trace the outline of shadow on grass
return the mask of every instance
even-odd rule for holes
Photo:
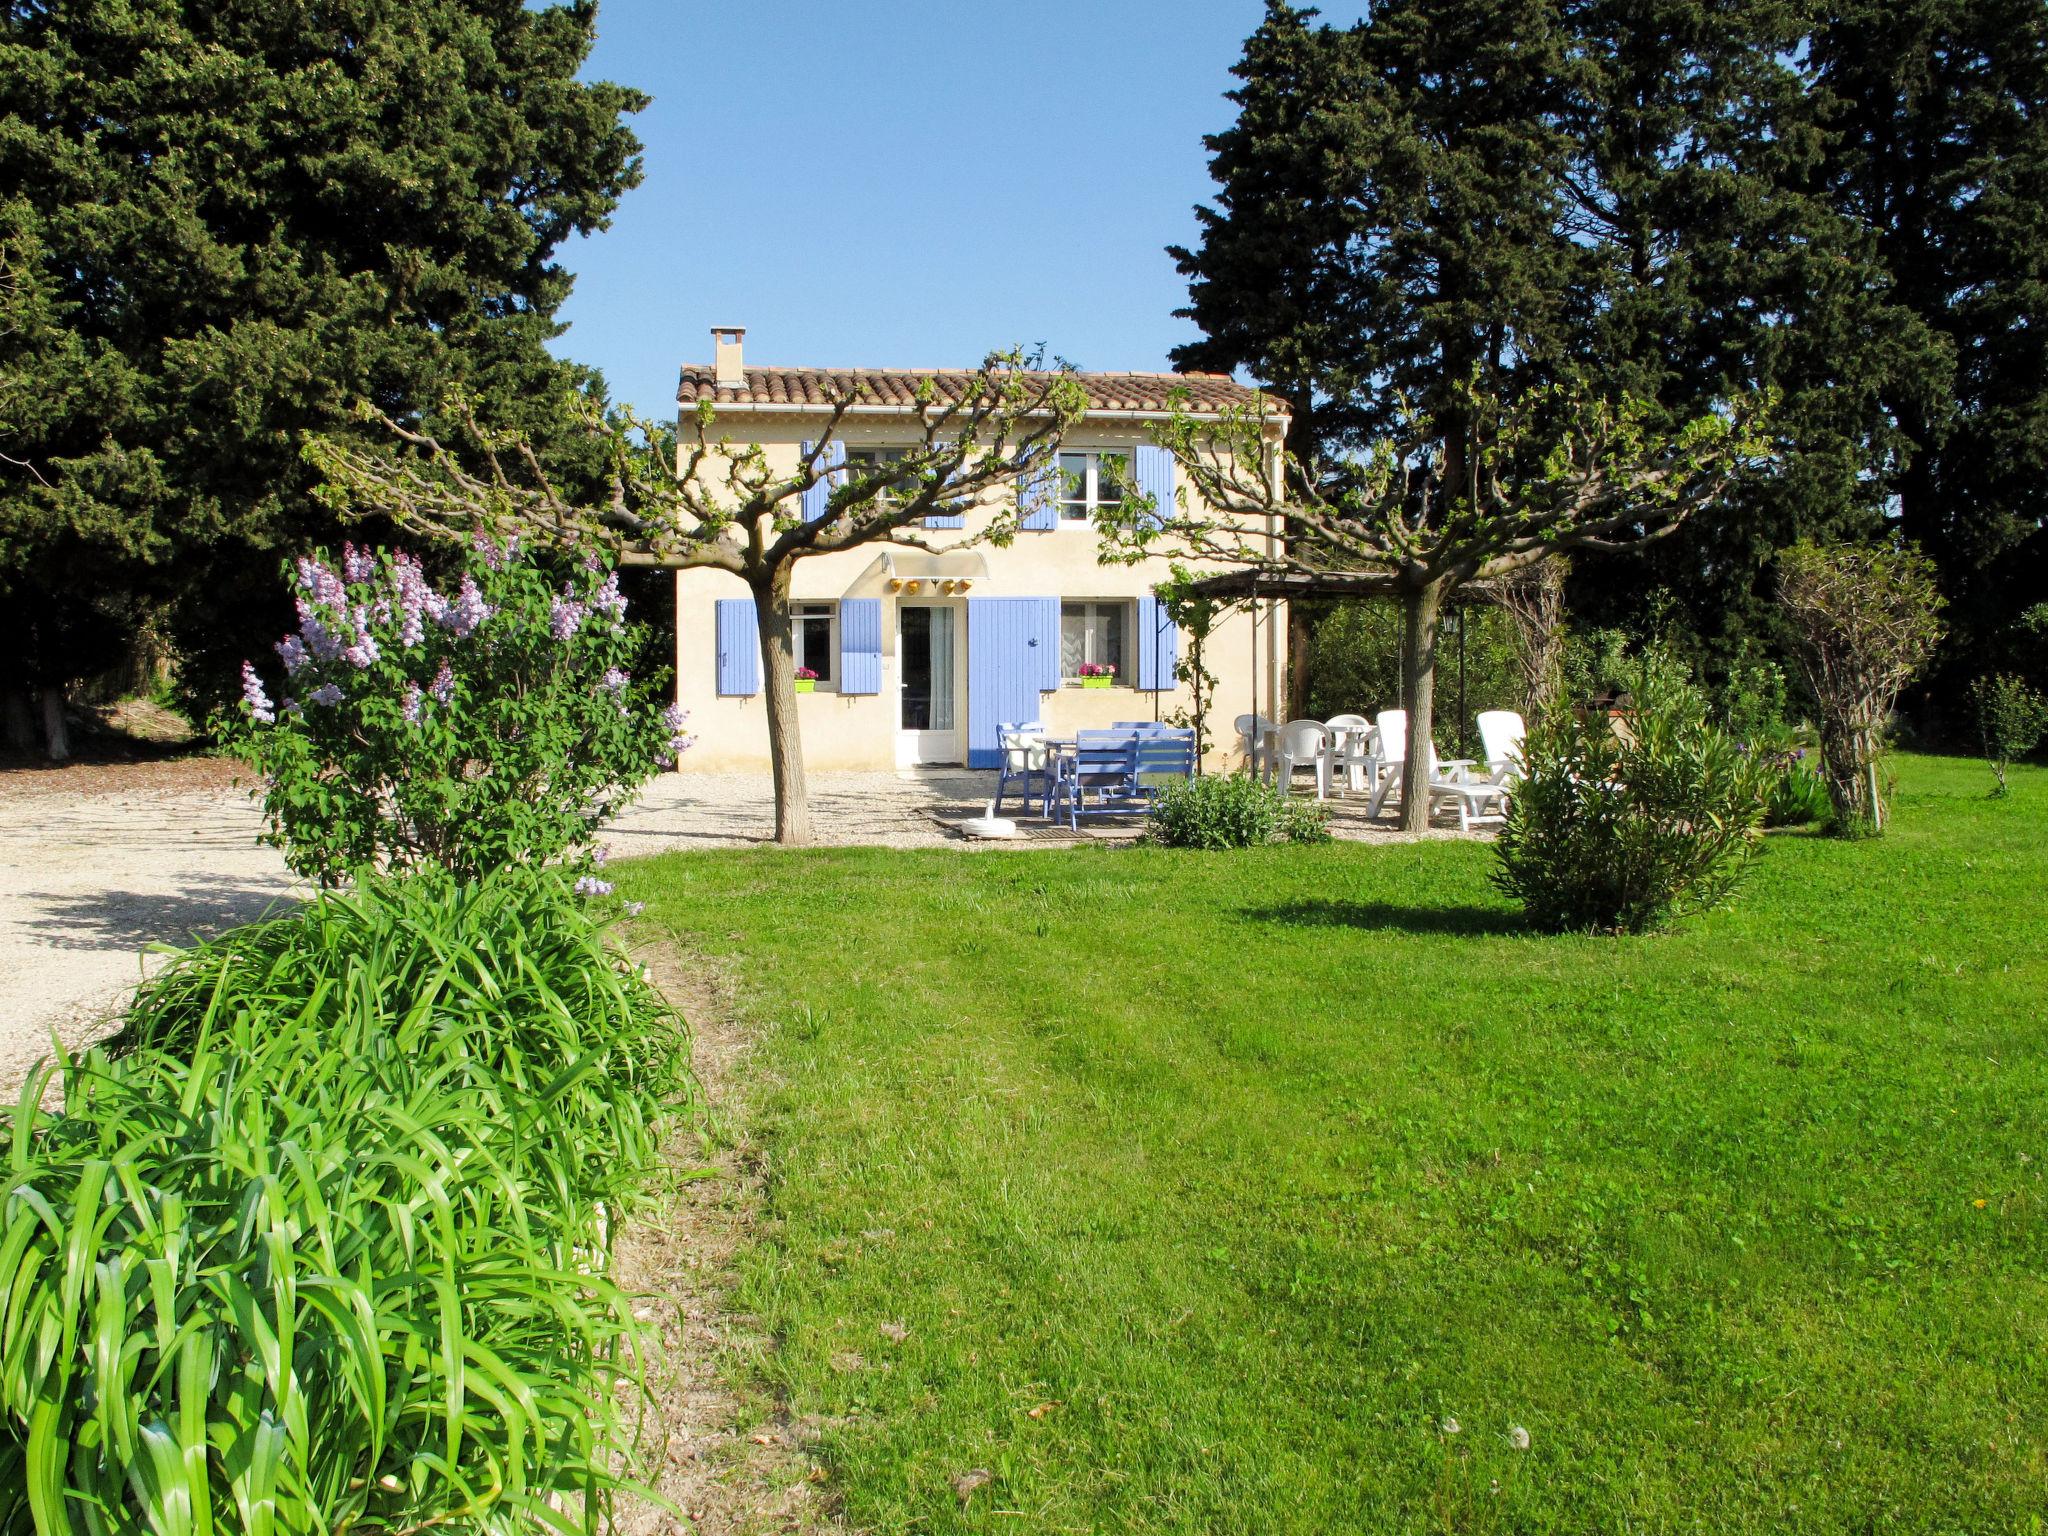
[[[1269,907],[1244,909],[1240,915],[1250,921],[1308,928],[1352,928],[1370,931],[1394,930],[1420,934],[1497,935],[1533,933],[1521,912],[1483,907],[1436,907],[1406,906],[1388,902],[1329,899],[1307,899]]]

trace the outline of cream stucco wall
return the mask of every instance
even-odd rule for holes
[[[966,603],[969,597],[1038,596],[1069,600],[1132,600],[1170,575],[1166,559],[1148,559],[1136,565],[1103,565],[1096,532],[1088,525],[1063,525],[1048,531],[1020,531],[1007,549],[977,544],[947,564],[985,563],[964,594],[892,592],[882,558],[889,546],[873,545],[804,559],[795,566],[792,600],[825,603],[852,596],[882,599],[882,689],[878,695],[843,695],[823,689],[797,698],[805,761],[812,770],[889,770],[898,766],[898,612],[904,602],[933,603],[955,608],[955,700],[961,762],[965,762],[968,710]],[[721,696],[716,693],[715,601],[749,596],[744,583],[726,572],[687,569],[676,574],[676,689],[696,744],[681,759],[683,772],[766,771],[769,757],[763,696]],[[1285,671],[1285,623],[1275,604],[1260,604],[1255,613],[1234,612],[1219,623],[1207,642],[1206,666],[1219,680],[1210,725],[1212,770],[1238,765],[1232,720],[1253,706],[1269,717]],[[1132,720],[1161,718],[1189,704],[1187,690],[1139,691],[1122,678],[1108,690],[1067,686],[1040,695],[1043,722],[1056,733]],[[734,438],[760,443],[774,469],[794,470],[804,441],[820,434],[820,417],[793,412],[721,413],[718,429]],[[1129,451],[1150,439],[1144,421],[1088,422],[1068,436],[1067,450]],[[901,415],[849,418],[839,431],[850,447],[906,445],[914,439],[916,422]],[[994,513],[988,505],[968,509],[964,530],[922,530],[919,536],[940,553],[973,538]],[[899,571],[922,554],[898,550]]]

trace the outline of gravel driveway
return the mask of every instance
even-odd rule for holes
[[[147,953],[154,943],[180,944],[254,918],[303,892],[275,850],[257,844],[261,819],[244,791],[232,785],[233,765],[197,757],[163,762],[0,771],[0,1092],[11,1093],[56,1035],[73,1047],[99,1036],[110,1011],[162,957]],[[935,809],[960,816],[977,812],[992,775],[843,774],[814,776],[813,807],[819,841],[832,844],[937,845],[956,841],[931,818]],[[607,831],[614,856],[640,856],[671,848],[735,846],[768,841],[773,833],[772,798],[759,775],[668,775],[656,780],[640,803]]]

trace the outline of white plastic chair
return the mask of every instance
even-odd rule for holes
[[[1371,782],[1370,816],[1377,818],[1386,799],[1400,791],[1407,744],[1407,716],[1405,710],[1382,710],[1377,718],[1366,766]]]
[[[1300,767],[1311,766],[1315,769],[1318,799],[1328,799],[1330,779],[1330,758],[1327,727],[1321,722],[1304,719],[1289,722],[1279,728],[1274,752],[1277,783],[1283,795],[1291,792],[1293,773]]]
[[[1521,777],[1523,772],[1522,751],[1527,731],[1522,717],[1515,711],[1483,711],[1476,717],[1488,775],[1494,782],[1509,785]]]
[[[1433,745],[1430,754],[1431,772],[1429,782],[1430,809],[1432,814],[1440,803],[1449,801],[1457,811],[1461,831],[1470,832],[1475,825],[1496,824],[1505,820],[1506,805],[1511,791],[1509,781],[1495,777],[1469,778],[1462,767],[1447,772],[1439,767]]]
[[[1340,767],[1345,771],[1347,788],[1356,792],[1363,787],[1364,764],[1369,747],[1371,723],[1366,717],[1356,714],[1338,714],[1325,722],[1329,732],[1329,745],[1334,767]]]
[[[1272,722],[1254,714],[1244,714],[1237,717],[1234,723],[1248,765],[1253,773],[1263,776],[1270,766],[1266,759],[1265,737],[1274,727]]]
[[[1000,814],[1001,804],[1013,781],[1020,782],[1020,792],[1028,806],[1033,796],[1033,779],[1037,779],[1037,797],[1042,801],[1050,800],[1049,752],[1043,726],[1037,722],[1025,722],[1000,728],[997,736],[1001,759],[997,794],[989,812],[992,817]]]

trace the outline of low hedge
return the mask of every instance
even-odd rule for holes
[[[644,1183],[685,1082],[678,1021],[553,876],[517,870],[466,888],[428,877],[376,881],[186,952],[139,994],[118,1040],[35,1076],[0,1123],[9,1161],[0,1226],[0,1530],[204,1532],[596,1529],[628,1462],[642,1342],[627,1299],[605,1276],[612,1218]],[[62,1109],[37,1107],[53,1072],[61,1075]]]
[[[1330,841],[1326,812],[1318,802],[1295,800],[1250,774],[1198,777],[1174,782],[1163,791],[1150,813],[1146,837],[1161,846],[1215,850],[1261,846],[1275,842],[1312,843]]]

